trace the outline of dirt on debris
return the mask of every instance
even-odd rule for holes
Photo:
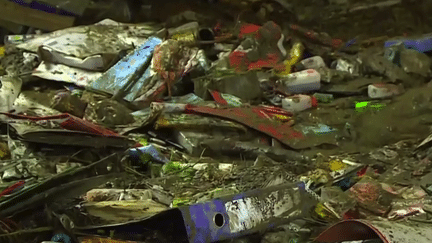
[[[176,242],[298,243],[363,242],[430,242],[432,232],[428,226],[432,212],[432,46],[431,7],[426,0],[333,0],[323,1],[251,0],[135,1],[123,0],[97,1],[79,0],[82,9],[67,1],[37,0],[30,4],[7,3],[31,14],[16,20],[12,14],[0,17],[0,242],[11,243]],[[76,25],[51,32],[36,29],[51,22],[47,13],[37,8],[41,4],[57,6],[51,16]]]

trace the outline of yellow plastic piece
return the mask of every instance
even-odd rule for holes
[[[293,46],[290,51],[289,55],[289,59],[288,59],[283,62],[285,67],[284,70],[278,73],[276,74],[280,76],[285,76],[291,73],[291,67],[300,61],[303,54],[304,48],[303,44],[300,42],[295,42]]]
[[[277,114],[273,116],[275,117],[274,118],[277,120],[281,121],[285,122],[283,121],[288,121],[292,119],[291,117],[283,115]]]
[[[329,167],[331,171],[339,171],[346,168],[347,166],[348,168],[347,164],[346,164],[339,160],[333,160],[329,162]]]
[[[4,46],[1,46],[0,49],[0,57],[4,56],[5,50]]]

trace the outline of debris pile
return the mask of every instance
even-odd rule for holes
[[[249,10],[232,22],[188,10],[159,23],[132,23],[132,16],[145,10],[144,5],[133,15],[101,20],[91,24],[77,24],[70,20],[84,20],[85,11],[100,8],[98,1],[78,1],[80,6],[67,1],[55,14],[43,12],[59,19],[55,26],[42,17],[32,25],[31,16],[18,23],[50,32],[30,30],[24,35],[7,35],[0,50],[0,242],[10,243],[31,242],[200,242],[317,242],[321,243],[358,242],[431,242],[432,232],[428,226],[432,212],[432,162],[430,127],[432,123],[431,35],[410,35],[371,39],[376,33],[371,30],[367,39],[357,36],[333,36],[323,32],[341,13],[354,17],[359,12],[403,5],[406,1],[384,1],[371,5],[334,1],[323,8],[340,14],[328,16],[321,29],[310,29],[298,10],[295,20],[277,21],[276,17],[301,8],[301,4],[273,1],[284,7],[279,12],[269,3],[254,2],[259,21],[248,21]],[[214,13],[227,2],[216,3],[196,3],[197,6],[214,6]],[[115,6],[108,7],[99,16],[115,16]],[[14,10],[12,1],[0,0],[0,5]],[[40,11],[24,4],[19,6],[30,13]],[[245,5],[239,2],[231,4],[233,10]],[[125,6],[119,3],[118,8],[133,9],[128,2]],[[63,1],[39,0],[47,4]],[[13,15],[3,17],[13,22]]]

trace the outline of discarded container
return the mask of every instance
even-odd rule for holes
[[[319,90],[321,86],[320,87],[320,82],[321,76],[316,70],[312,69],[308,69],[303,71],[290,74],[282,78],[279,82],[286,93],[301,93],[310,91]]]
[[[324,68],[327,66],[321,56],[314,56],[313,57],[307,58],[303,60],[298,64],[300,65],[296,65],[297,68],[306,69],[315,69]]]
[[[327,243],[351,241],[357,241],[379,239],[386,243],[427,243],[432,242],[432,230],[429,224],[425,223],[418,223],[407,221],[377,221],[355,220],[346,220],[338,223],[332,226],[319,235],[314,241],[320,243]]]
[[[417,51],[422,53],[427,52],[432,50],[432,34],[428,34],[420,38],[414,39],[408,39],[404,38],[391,40],[386,41],[384,45],[385,48],[398,44],[403,43],[404,47],[408,49],[413,49]]]
[[[393,84],[372,84],[368,86],[368,96],[371,98],[386,98],[401,94],[400,93],[400,90],[398,86]]]
[[[306,95],[297,95],[293,96],[282,99],[282,108],[290,112],[298,112],[306,110],[313,107],[316,103],[316,99],[313,97]]]

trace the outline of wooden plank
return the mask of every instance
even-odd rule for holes
[[[75,19],[74,17],[62,16],[41,11],[22,6],[18,4],[11,2],[7,0],[0,0],[0,19],[27,26],[38,28],[43,30],[52,31],[62,29],[73,26]]]

